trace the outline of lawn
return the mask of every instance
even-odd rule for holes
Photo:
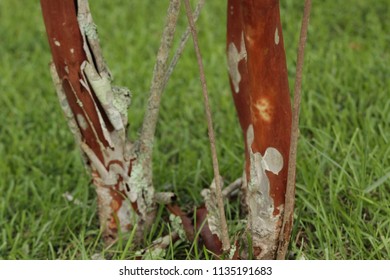
[[[297,171],[297,193],[295,222],[289,256],[293,259],[390,259],[390,6],[388,0],[314,1],[306,51]],[[0,192],[0,259],[89,259],[99,257],[118,259],[133,259],[135,252],[124,242],[105,249],[100,238],[94,188],[83,166],[80,155],[59,106],[49,73],[50,54],[38,1],[0,0]],[[191,206],[201,203],[200,191],[211,182],[213,174],[198,72],[193,48],[189,43],[163,96],[154,155],[154,182],[157,190],[169,190],[177,193],[181,204]],[[134,94],[129,114],[131,138],[136,138],[142,121],[158,45],[168,1],[153,1],[91,0],[92,13],[98,26],[104,54],[118,84],[129,87]],[[198,23],[200,41],[210,93],[221,173],[227,183],[241,176],[244,157],[242,134],[237,119],[229,87],[225,51],[226,1],[207,1]],[[281,0],[283,28],[291,89],[294,80],[297,44],[304,1]],[[182,242],[173,244],[166,253],[166,259],[206,259],[212,257],[203,247]],[[145,238],[147,243],[169,231],[168,223],[164,220],[165,210],[161,208],[155,225]],[[231,220],[237,219],[237,204],[233,201],[227,204],[227,213]],[[187,25],[183,7],[177,34],[181,34]],[[240,222],[234,220],[230,225],[232,236]]]

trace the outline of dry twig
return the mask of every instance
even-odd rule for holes
[[[304,59],[304,53],[307,37],[311,6],[311,0],[305,0],[304,16],[303,17],[300,36],[297,58],[297,63],[294,92],[293,114],[292,118],[291,141],[288,170],[288,173],[284,214],[282,228],[279,238],[279,246],[277,255],[277,259],[285,259],[292,228],[293,215],[295,199],[295,186],[296,168],[297,148],[299,133],[299,118],[301,99],[302,76]]]
[[[171,61],[165,76],[163,88],[165,88],[166,85],[173,72],[173,71],[179,60],[184,50],[184,48],[189,37],[191,33],[191,30],[189,25],[186,30],[183,34],[180,41],[179,45],[176,50]],[[204,5],[205,1],[206,0],[199,0],[198,4],[197,5],[193,14],[194,22],[196,22],[197,21],[200,14],[200,12]]]
[[[190,5],[189,0],[184,0],[187,16],[191,30],[195,50],[199,67],[200,77],[201,82],[206,114],[208,128],[208,132],[212,157],[213,166],[216,189],[217,201],[220,219],[221,219],[221,238],[223,250],[226,252],[230,249],[230,244],[225,214],[221,187],[222,185],[221,178],[219,172],[219,168],[217,155],[215,141],[215,136],[213,127],[213,123],[211,113],[209,102],[207,86],[205,77],[203,64],[199,46],[198,43],[197,33]]]
[[[170,48],[171,50],[174,35],[177,23],[178,16],[180,9],[180,0],[171,0],[168,10],[167,16],[167,20],[161,40],[160,47],[158,51],[156,62],[154,69],[147,109],[142,127],[140,139],[141,151],[150,163],[151,168],[151,158],[155,134],[156,126],[158,119],[161,97],[164,88],[165,80],[165,76]]]

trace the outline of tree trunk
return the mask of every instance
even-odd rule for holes
[[[127,111],[131,97],[130,91],[125,88],[113,86],[110,73],[101,53],[96,28],[89,11],[88,1],[84,0],[75,1],[71,0],[41,0],[41,4],[43,15],[53,59],[52,68],[52,74],[61,106],[67,118],[70,128],[76,139],[84,157],[87,168],[91,173],[98,197],[99,216],[104,238],[108,244],[117,238],[119,231],[126,232],[136,227],[137,237],[141,238],[143,232],[153,221],[155,212],[154,191],[150,181],[146,176],[135,145],[127,141],[126,137],[127,119]]]
[[[247,231],[251,237],[251,241],[253,256],[257,259],[274,259],[276,255],[284,208],[290,145],[291,123],[291,108],[285,54],[279,10],[279,0],[271,0],[255,1],[249,0],[228,0],[227,48],[230,82],[234,100],[245,141],[245,165],[243,191],[244,210],[247,214]]]
[[[60,103],[96,187],[100,221],[105,241],[110,244],[117,239],[119,234],[135,230],[135,242],[139,243],[144,233],[154,221],[157,201],[169,204],[171,195],[155,194],[152,177],[152,151],[162,92],[182,50],[191,30],[198,60],[207,116],[215,179],[210,188],[201,192],[206,203],[195,210],[196,223],[183,213],[177,205],[169,205],[168,210],[172,213],[173,221],[182,225],[175,234],[176,238],[186,237],[193,241],[197,229],[207,248],[217,255],[227,253],[234,258],[247,258],[252,254],[255,259],[271,259],[284,257],[291,231],[294,202],[295,164],[288,165],[291,158],[295,162],[299,106],[294,105],[294,117],[292,121],[286,62],[278,0],[228,0],[227,50],[230,84],[245,142],[245,163],[241,189],[243,196],[243,211],[247,217],[246,234],[240,238],[247,241],[246,235],[250,237],[243,250],[236,250],[240,245],[237,238],[231,245],[224,216],[222,182],[220,178],[206,84],[193,16],[188,1],[185,2],[190,27],[185,34],[169,68],[167,63],[180,8],[180,0],[170,0],[168,15],[155,65],[147,108],[139,140],[132,144],[126,139],[128,120],[127,111],[131,101],[131,94],[128,89],[112,85],[111,75],[102,55],[95,25],[91,16],[87,0],[41,0],[42,11],[52,54],[51,72]],[[195,15],[199,14],[205,0],[200,0]],[[156,244],[156,248],[161,249],[168,243],[164,241]],[[288,173],[290,185],[286,200],[286,192]],[[297,61],[303,61],[303,47],[302,52]],[[291,133],[292,122],[295,133]],[[290,152],[290,142],[294,147]],[[302,73],[302,66],[297,73]]]

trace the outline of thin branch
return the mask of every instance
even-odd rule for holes
[[[243,183],[243,179],[240,177],[234,181],[229,185],[223,189],[222,193],[223,197],[227,198],[231,197],[235,195],[237,195],[238,192]]]
[[[187,16],[193,39],[193,41],[199,67],[200,77],[201,82],[207,120],[209,138],[213,164],[214,176],[216,185],[216,189],[217,201],[221,222],[221,235],[222,246],[224,251],[228,251],[230,248],[230,244],[225,214],[224,210],[224,206],[221,188],[222,184],[219,172],[219,168],[217,155],[215,141],[215,137],[212,118],[210,109],[208,93],[203,64],[199,46],[198,41],[197,33],[190,5],[189,0],[184,0],[186,11]]]
[[[171,76],[173,71],[179,60],[184,50],[185,45],[188,40],[191,33],[191,30],[189,25],[186,30],[182,36],[178,47],[176,50],[166,73],[165,76],[163,87],[164,89],[168,81]],[[200,14],[200,12],[204,5],[205,1],[206,0],[199,0],[197,5],[193,14],[194,22],[196,23]]]
[[[151,159],[151,155],[152,153],[156,126],[158,119],[161,97],[164,87],[165,76],[170,48],[171,50],[174,35],[177,23],[178,16],[180,9],[180,0],[170,0],[170,3],[167,14],[167,20],[161,40],[160,47],[158,51],[156,62],[153,75],[147,109],[142,127],[140,139],[141,147],[141,151],[145,157]]]
[[[289,158],[288,173],[285,201],[285,206],[282,229],[279,238],[279,246],[277,255],[277,259],[285,259],[286,254],[292,229],[292,225],[295,199],[295,186],[296,168],[297,148],[299,133],[299,118],[301,99],[302,78],[304,59],[304,54],[307,37],[307,33],[309,24],[311,5],[311,0],[305,0],[305,4],[300,36],[297,58],[297,63],[294,92],[293,114],[292,119],[291,142]]]

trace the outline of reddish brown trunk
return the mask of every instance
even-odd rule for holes
[[[125,155],[125,148],[126,142],[124,129],[114,129],[114,123],[108,118],[108,114],[104,106],[110,105],[111,112],[116,109],[110,104],[103,104],[96,95],[83,67],[87,61],[98,73],[98,77],[103,76],[103,72],[96,70],[96,61],[103,58],[95,54],[86,41],[86,35],[81,33],[77,8],[80,2],[71,0],[41,0],[42,11],[52,55],[54,67],[52,73],[56,86],[61,105],[67,117],[71,129],[86,159],[86,165],[90,170],[98,195],[99,215],[105,239],[109,242],[116,239],[119,224],[123,232],[132,227],[130,220],[130,212],[137,212],[137,201],[126,201],[130,190],[128,181],[133,161]],[[105,93],[107,100],[112,100],[113,88],[108,80],[108,89]],[[83,15],[89,14],[88,4],[85,0],[81,5],[86,9]],[[127,122],[127,116],[122,118],[124,128]],[[121,119],[117,118],[116,125]],[[119,112],[115,112],[118,117]]]
[[[281,222],[285,196],[291,127],[291,108],[285,55],[279,11],[279,1],[275,0],[260,1],[246,0],[228,0],[228,20],[227,47],[230,79],[233,96],[245,141],[245,152],[246,162],[245,166],[246,184],[243,189],[248,216],[248,225],[247,230],[251,233],[255,258],[274,258],[276,251]]]
[[[82,115],[85,119],[89,118],[92,122],[87,122],[87,128],[81,128],[79,123],[77,123],[83,140],[95,151],[97,151],[97,156],[101,161],[103,159],[98,141],[108,148],[108,144],[104,136],[98,118],[94,103],[93,98],[84,87],[81,86],[80,81],[82,78],[81,69],[81,65],[86,59],[86,55],[83,49],[83,42],[79,26],[77,20],[77,14],[74,0],[57,1],[49,0],[42,0],[41,4],[50,47],[54,64],[63,87],[69,104],[72,111],[75,116]],[[98,125],[90,126],[90,123]],[[80,100],[82,105],[80,106]]]

